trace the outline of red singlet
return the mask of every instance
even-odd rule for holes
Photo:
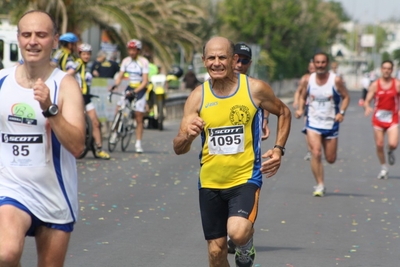
[[[377,90],[374,97],[375,101],[374,113],[372,119],[373,127],[383,129],[385,130],[393,126],[398,124],[398,93],[396,87],[395,79],[392,79],[392,86],[388,89],[382,89],[380,82],[380,79],[378,79],[377,84]]]

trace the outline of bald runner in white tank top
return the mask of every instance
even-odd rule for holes
[[[75,157],[62,146],[55,135],[51,130],[50,126],[43,115],[38,101],[34,99],[32,89],[23,88],[15,80],[16,67],[0,71],[0,131],[1,135],[0,146],[0,196],[15,199],[29,209],[36,217],[45,222],[60,224],[76,222],[78,209],[77,196],[77,177]],[[50,88],[50,95],[53,103],[57,105],[60,82],[66,74],[56,68],[45,83]]]

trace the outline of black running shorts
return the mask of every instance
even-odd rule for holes
[[[203,188],[199,190],[199,195],[200,209],[204,235],[206,240],[216,239],[227,235],[227,222],[229,217],[238,216],[248,219],[254,224],[257,216],[259,195],[260,189],[256,184],[251,183],[248,183],[227,189],[211,189]]]

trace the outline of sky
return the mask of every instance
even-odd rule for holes
[[[400,0],[333,0],[336,2],[340,2],[346,11],[351,17],[354,20],[356,20],[360,23],[369,23],[373,24],[374,22],[387,20],[394,17],[400,20]]]

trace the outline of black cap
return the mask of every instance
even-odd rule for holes
[[[234,54],[243,55],[249,57],[251,60],[252,56],[252,52],[250,47],[244,43],[237,43],[234,47]]]

